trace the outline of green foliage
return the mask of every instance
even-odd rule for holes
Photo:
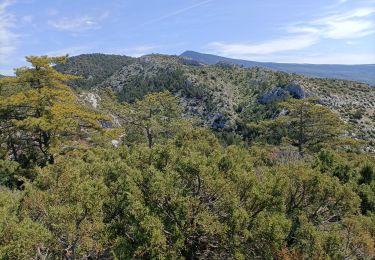
[[[16,79],[5,78],[1,80],[0,101],[0,259],[373,259],[375,255],[375,199],[374,156],[359,149],[354,153],[341,147],[354,145],[341,139],[342,124],[336,114],[311,100],[287,100],[282,102],[239,109],[244,116],[232,124],[239,126],[236,133],[226,129],[218,133],[191,120],[181,118],[182,109],[179,105],[190,94],[198,98],[198,93],[184,93],[181,101],[167,92],[140,91],[134,94],[132,102],[101,104],[100,109],[116,119],[106,132],[101,129],[98,121],[109,119],[84,107],[75,92],[62,82],[74,78],[55,71],[51,66],[64,58],[29,57],[33,67],[18,70]],[[244,82],[239,68],[220,65],[212,68],[198,67],[201,75],[224,89],[213,70],[223,71],[229,80]],[[159,87],[164,84],[175,90],[183,77],[172,74],[173,81],[167,77],[145,83]],[[290,78],[279,72],[273,80],[288,83]],[[260,77],[261,70],[253,69],[246,77]],[[123,141],[115,147],[111,146],[111,138],[118,138]],[[249,90],[246,95],[251,96],[257,91]],[[110,92],[105,101],[110,103]],[[211,100],[214,112],[216,102]],[[249,141],[245,146],[243,139]]]
[[[17,179],[16,174],[19,169],[19,165],[17,162],[6,160],[0,160],[0,185],[6,186],[9,187],[15,187],[17,183]]]
[[[331,143],[341,135],[344,133],[344,126],[339,117],[326,107],[315,103],[315,99],[301,99],[303,100],[290,99],[289,101],[280,103],[281,107],[286,110],[286,114],[278,117],[273,120],[267,120],[261,123],[265,132],[264,137],[279,140],[279,144],[284,136],[289,139],[292,145],[297,146],[301,154],[303,154],[306,148],[317,151],[326,145]]]
[[[21,203],[22,213],[43,226],[49,231],[52,237],[51,243],[45,245],[49,250],[50,257],[56,257],[62,254],[73,259],[85,256],[98,257],[105,251],[103,247],[107,242],[104,240],[103,205],[106,198],[106,188],[103,182],[102,171],[101,165],[95,164],[93,166],[92,161],[79,160],[71,158],[66,158],[41,170],[36,179],[33,183],[27,185],[25,189],[25,195]]]
[[[169,68],[167,69],[161,69],[157,71],[156,75],[142,76],[134,76],[130,77],[129,81],[126,85],[122,87],[121,91],[117,95],[119,100],[132,103],[138,99],[142,99],[146,95],[150,93],[165,91],[169,91],[174,93],[180,90],[184,90],[186,78],[181,70]],[[185,91],[188,91],[187,87]]]
[[[375,173],[374,166],[370,164],[365,164],[361,170],[360,171],[360,175],[361,177],[359,181],[359,184],[371,184],[371,182],[375,181]]]
[[[45,245],[51,239],[51,235],[43,225],[33,221],[28,216],[19,216],[18,211],[21,194],[18,192],[14,192],[0,187],[0,259],[25,259],[36,256],[38,257],[42,257],[46,250]]]
[[[139,133],[143,136],[149,148],[152,148],[155,142],[168,139],[174,133],[184,124],[184,120],[178,120],[181,111],[176,98],[172,96],[167,92],[163,92],[159,93],[147,94],[142,100],[137,100],[133,105],[125,104],[120,108],[121,114],[115,111],[114,112],[121,120],[125,125],[127,133],[125,135],[124,139],[126,143],[135,143],[143,142],[139,140]]]
[[[278,179],[271,176],[261,191],[261,180],[246,172],[252,170],[245,151],[234,147],[221,154],[217,153],[221,148],[217,142],[211,143],[215,138],[199,131],[193,134],[200,146],[194,146],[185,134],[178,138],[178,146],[171,145],[157,146],[151,150],[143,148],[132,149],[118,162],[113,162],[118,174],[112,175],[115,169],[111,169],[111,179],[115,180],[111,189],[113,195],[121,204],[116,203],[110,216],[112,230],[118,242],[115,251],[119,258],[132,258],[136,257],[157,258],[201,257],[212,258],[229,256],[233,253],[246,255],[245,243],[256,248],[253,239],[263,240],[258,236],[264,235],[261,228],[270,233],[266,219],[275,220],[275,228],[282,232],[286,229],[279,226],[283,216],[273,216],[275,209],[282,208],[280,198],[275,195],[280,193]],[[265,242],[270,256],[274,252],[271,243],[280,244],[269,238],[270,245]],[[260,228],[258,235],[255,232],[254,227]],[[276,237],[280,234],[269,234]]]
[[[64,62],[66,57],[61,57],[53,58],[45,56],[39,57],[30,56],[26,59],[31,63],[32,67],[25,67],[16,70],[16,78],[7,78],[0,80],[0,85],[5,88],[11,89],[15,86],[18,91],[5,96],[0,101],[0,118],[1,138],[6,144],[8,152],[12,154],[13,159],[21,164],[25,167],[31,167],[34,163],[43,166],[49,163],[53,163],[55,155],[60,153],[69,142],[72,145],[77,145],[76,140],[82,136],[87,135],[87,131],[82,131],[82,129],[99,129],[99,124],[98,120],[102,118],[97,114],[86,109],[79,103],[77,96],[70,87],[63,84],[67,81],[78,77],[61,74],[56,71],[51,65],[58,63]]]
[[[94,54],[90,55],[82,55],[70,58],[61,71],[72,74],[82,76],[83,85],[93,91],[98,89],[111,88],[120,101],[133,102],[137,99],[142,99],[146,94],[167,90],[174,95],[182,96],[182,104],[184,112],[198,117],[203,120],[205,124],[210,125],[215,114],[219,113],[226,116],[226,130],[237,131],[239,125],[245,125],[254,119],[258,122],[264,115],[274,117],[273,108],[258,107],[257,102],[262,95],[278,87],[292,83],[300,86],[307,95],[318,98],[321,103],[337,113],[353,127],[353,132],[357,138],[374,141],[374,135],[370,131],[374,129],[373,112],[375,96],[375,89],[370,86],[356,82],[321,78],[313,78],[256,67],[252,68],[243,68],[226,64],[203,66],[194,61],[175,56],[159,55],[149,55],[139,58],[111,55]],[[357,111],[361,112],[362,119],[359,121],[353,118]],[[76,87],[76,80],[71,85]]]
[[[90,89],[97,85],[101,84],[104,81],[114,73],[120,70],[121,68],[134,62],[133,58],[124,56],[116,55],[110,55],[100,54],[89,54],[79,55],[74,57],[70,57],[67,61],[68,62],[56,64],[55,69],[61,73],[68,74],[79,75],[80,77],[69,82],[69,85],[73,86],[76,89]]]
[[[362,212],[365,214],[375,214],[375,177],[373,164],[366,163],[362,168],[361,168],[359,173],[360,177],[358,181],[359,187],[359,193],[362,200],[361,207]]]

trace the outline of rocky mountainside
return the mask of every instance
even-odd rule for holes
[[[185,51],[181,56],[206,64],[212,65],[221,62],[225,62],[242,66],[249,68],[254,67],[262,67],[291,73],[295,73],[313,77],[328,78],[332,78],[357,81],[370,84],[375,87],[375,64],[359,65],[328,65],[287,63],[282,63],[260,62],[234,59],[208,54],[200,53],[192,51]]]
[[[85,89],[87,99],[96,106],[100,105],[100,99],[108,102],[108,98],[103,98],[108,88],[112,89],[119,102],[132,102],[143,97],[147,93],[166,90],[181,98],[181,103],[184,109],[184,113],[201,119],[203,123],[218,131],[237,132],[241,130],[241,125],[268,117],[276,117],[278,112],[274,104],[289,97],[297,98],[314,97],[337,113],[353,127],[352,135],[361,139],[375,140],[375,88],[366,84],[350,81],[332,79],[312,78],[258,67],[246,68],[226,63],[220,63],[213,65],[206,65],[183,57],[160,55],[147,55],[140,58],[133,58],[109,55],[93,54],[95,55],[83,55],[71,58],[68,63],[57,68],[61,71],[83,76],[82,81],[72,83],[74,87]]]

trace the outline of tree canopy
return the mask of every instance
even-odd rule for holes
[[[88,134],[90,129],[100,129],[99,121],[100,117],[97,113],[87,110],[80,104],[77,96],[71,88],[63,83],[78,78],[75,76],[65,75],[56,71],[51,65],[65,61],[66,57],[55,57],[53,58],[45,56],[37,57],[31,56],[26,59],[31,63],[31,67],[25,67],[16,70],[16,77],[12,78],[5,78],[0,81],[1,92],[5,93],[0,101],[1,137],[7,147],[11,152],[13,160],[21,164],[26,165],[36,163],[41,166],[54,162],[55,156],[68,146],[68,142],[72,146],[78,138]]]
[[[310,99],[297,100],[288,99],[275,105],[277,112],[259,122],[251,143],[246,143],[246,137],[238,135],[244,141],[233,145],[221,141],[229,136],[220,136],[208,127],[181,116],[180,100],[166,91],[151,93],[131,103],[120,103],[116,100],[95,110],[86,104],[75,91],[65,84],[76,77],[57,73],[52,65],[65,61],[64,57],[55,58],[43,57],[28,57],[32,67],[17,69],[15,78],[2,78],[0,84],[0,259],[374,259],[375,253],[375,159],[373,154],[339,147],[334,144],[345,135],[345,128],[339,118],[327,108]],[[113,147],[113,138],[122,141]]]

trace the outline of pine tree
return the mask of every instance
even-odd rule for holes
[[[54,163],[55,155],[59,153],[70,144],[74,143],[77,144],[87,133],[91,129],[100,129],[99,120],[101,116],[84,108],[79,102],[76,94],[64,82],[78,78],[75,76],[65,75],[56,71],[52,65],[66,61],[66,57],[29,56],[25,59],[31,63],[31,67],[24,67],[16,70],[16,77],[2,79],[0,82],[2,93],[11,93],[7,95],[4,94],[0,102],[0,113],[1,121],[0,126],[2,133],[2,137],[5,141],[9,152],[12,159],[19,162],[24,166],[35,163],[41,166]]]
[[[285,115],[280,116],[273,120],[264,121],[262,125],[266,128],[266,135],[271,136],[277,132],[282,137],[287,137],[293,145],[297,146],[302,156],[306,148],[313,149],[325,144],[332,142],[343,134],[345,125],[341,120],[339,116],[323,105],[317,104],[315,99],[303,99],[299,100],[295,99],[291,99],[286,102],[281,102],[280,107],[285,110]]]
[[[152,93],[145,96],[142,100],[138,100],[133,104],[124,104],[119,114],[117,110],[117,116],[121,119],[126,127],[128,138],[135,139],[137,134],[143,136],[146,141],[149,148],[152,148],[156,141],[162,139],[163,137],[168,138],[171,134],[175,132],[180,128],[182,124],[187,123],[186,121],[179,120],[181,114],[181,110],[175,97],[169,94],[169,92],[161,92],[159,93]]]

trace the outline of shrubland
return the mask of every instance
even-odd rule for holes
[[[315,98],[296,99],[288,96],[266,105],[259,104],[245,109],[236,131],[222,131],[219,124],[209,127],[197,118],[185,113],[180,100],[190,94],[172,95],[173,89],[164,89],[131,96],[129,100],[117,99],[109,89],[97,109],[87,105],[77,92],[65,84],[78,78],[55,71],[52,65],[64,62],[64,58],[28,57],[32,67],[18,69],[15,78],[2,78],[0,84],[0,259],[373,259],[375,255],[375,155],[364,150],[365,142],[348,137],[349,127],[336,112],[323,105]]]

